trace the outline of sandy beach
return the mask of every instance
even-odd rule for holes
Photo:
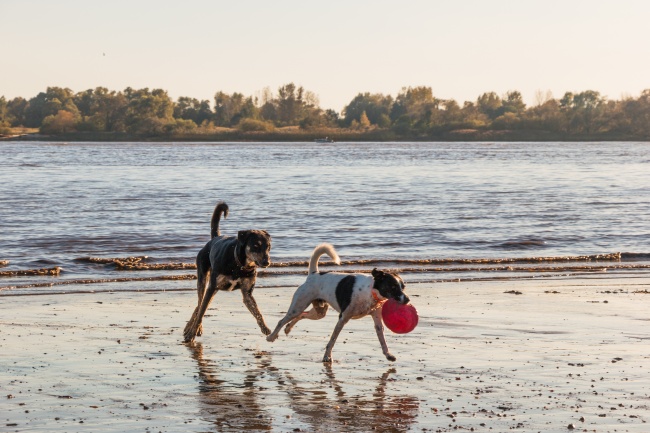
[[[195,305],[194,291],[105,293],[0,297],[0,432],[159,432],[276,431],[281,432],[400,431],[650,432],[650,388],[647,381],[650,368],[649,294],[642,292],[650,287],[648,278],[571,278],[567,279],[411,284],[407,290],[420,315],[420,324],[410,335],[387,334],[387,343],[398,361],[391,363],[383,357],[369,317],[349,323],[333,350],[335,362],[330,366],[321,363],[324,348],[337,317],[335,313],[320,321],[301,321],[287,338],[283,333],[275,343],[268,343],[242,303],[240,293],[218,293],[205,321],[205,335],[189,346],[181,343],[181,332]],[[293,288],[256,289],[255,296],[272,329],[289,305]]]

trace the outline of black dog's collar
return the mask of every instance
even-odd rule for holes
[[[255,269],[255,265],[251,266],[246,266],[242,265],[241,260],[239,260],[239,254],[237,251],[239,247],[239,243],[238,243],[233,251],[235,255],[235,262],[240,269],[244,272],[253,272]]]

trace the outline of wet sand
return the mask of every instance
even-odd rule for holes
[[[649,278],[588,278],[412,284],[407,291],[420,314],[420,325],[409,335],[386,334],[387,344],[398,360],[392,364],[383,357],[369,317],[352,322],[344,329],[333,351],[335,361],[330,367],[319,362],[337,315],[331,311],[323,321],[301,321],[287,338],[283,333],[275,343],[267,343],[237,293],[218,293],[204,322],[205,335],[189,346],[181,343],[183,328],[195,305],[195,292],[107,293],[0,297],[0,432],[151,432],[276,431],[281,432],[400,431],[650,432],[650,314]],[[256,289],[255,295],[272,329],[289,305],[293,288]]]

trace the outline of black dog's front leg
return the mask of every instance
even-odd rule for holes
[[[266,324],[264,320],[263,316],[258,307],[255,300],[252,295],[253,288],[248,289],[242,289],[243,301],[246,306],[256,320],[263,334],[267,335],[271,334],[271,331]]]

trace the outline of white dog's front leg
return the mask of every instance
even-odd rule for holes
[[[384,334],[384,328],[381,317],[381,307],[372,312],[372,316],[374,323],[375,328],[383,353],[389,361],[395,361],[396,357],[391,354],[388,349]]]

